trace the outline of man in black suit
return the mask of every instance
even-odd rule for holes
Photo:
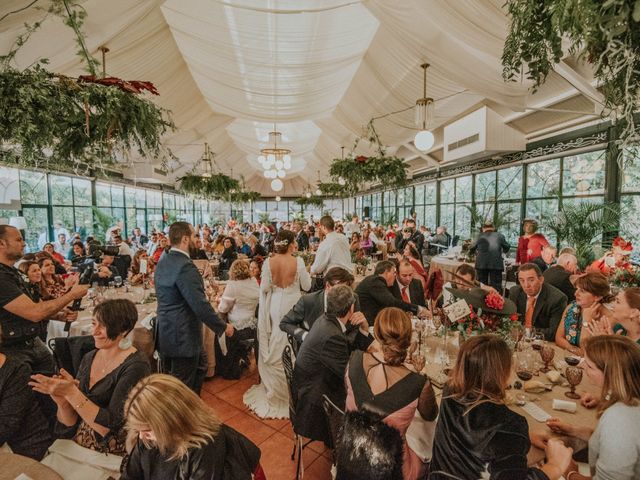
[[[301,347],[296,360],[293,375],[293,394],[297,401],[295,416],[293,423],[294,432],[310,439],[324,442],[327,446],[331,447],[331,439],[322,405],[322,396],[327,395],[332,402],[344,410],[346,395],[344,377],[351,351],[346,332],[348,324],[356,326],[358,330],[354,346],[365,351],[373,340],[368,331],[368,324],[363,314],[355,311],[356,296],[351,288],[345,285],[337,285],[327,292],[327,312],[317,319]]]
[[[157,349],[161,357],[164,370],[179,379],[199,395],[205,377],[207,366],[206,354],[203,349],[202,327],[203,323],[213,330],[218,337],[224,334],[231,336],[235,333],[232,324],[227,324],[217,316],[205,294],[203,279],[190,257],[189,252],[194,245],[196,235],[193,227],[188,222],[175,222],[170,226],[169,233],[171,249],[161,257],[157,265],[154,278],[157,298]]]
[[[543,247],[540,256],[535,258],[530,261],[537,265],[543,273],[550,267],[553,265],[556,260],[557,249],[551,245],[547,245]]]
[[[426,308],[424,290],[421,282],[413,277],[414,273],[414,269],[410,262],[406,260],[403,260],[399,263],[397,276],[396,280],[390,288],[394,296],[402,300],[407,303],[415,304]]]
[[[518,273],[519,285],[510,288],[509,299],[516,303],[518,313],[525,326],[529,331],[533,328],[543,332],[547,341],[554,341],[557,328],[567,303],[567,297],[558,289],[544,282],[544,278],[538,266],[532,263],[527,263],[519,266]]]
[[[361,308],[370,326],[372,326],[379,311],[386,307],[397,307],[409,312],[420,317],[426,317],[428,313],[427,309],[415,303],[411,303],[405,302],[399,297],[394,296],[391,289],[396,281],[396,265],[391,261],[381,261],[375,266],[374,274],[364,278],[356,288],[356,293],[359,299]]]
[[[575,300],[575,293],[576,289],[571,280],[571,277],[577,273],[577,260],[575,255],[564,253],[559,256],[556,264],[548,268],[543,274],[545,282],[557,288],[567,296],[568,302],[571,302]]]
[[[502,275],[504,267],[503,253],[507,253],[510,249],[510,245],[502,234],[495,231],[494,225],[490,222],[486,222],[482,227],[482,231],[470,248],[470,252],[476,252],[476,259],[475,266],[477,274],[477,278],[481,283],[491,286],[501,294],[503,293],[502,282]]]
[[[309,240],[308,236],[300,224],[296,222],[291,226],[295,234],[296,232],[296,242],[298,246],[299,251],[309,250]]]
[[[409,218],[405,220],[403,228],[401,231],[396,232],[395,244],[397,252],[402,252],[407,244],[411,242],[418,253],[422,252],[424,240],[424,237],[421,232],[417,231],[415,219]]]
[[[337,285],[345,285],[352,286],[354,280],[354,276],[346,270],[340,267],[333,267],[329,269],[324,277],[324,289],[311,293],[302,296],[294,306],[280,321],[280,329],[288,334],[293,336],[300,345],[311,329],[316,320],[321,316],[326,313],[327,303],[327,295],[331,288]],[[356,311],[359,311],[359,304],[356,299]]]

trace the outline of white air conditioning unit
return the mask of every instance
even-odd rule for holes
[[[172,176],[163,169],[161,165],[157,164],[143,163],[136,163],[131,167],[123,169],[123,174],[125,178],[140,182],[158,184],[173,184],[174,182]]]
[[[444,162],[473,160],[493,155],[526,150],[526,139],[523,133],[505,124],[504,119],[490,108],[483,106],[483,107],[444,127]]]

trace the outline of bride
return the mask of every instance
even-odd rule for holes
[[[311,279],[302,259],[292,256],[296,249],[295,234],[288,230],[282,230],[277,234],[274,244],[274,255],[264,262],[261,279],[258,321],[258,367],[261,383],[253,386],[244,394],[244,403],[261,418],[288,418],[288,390],[281,359],[282,353],[287,343],[287,334],[279,329],[280,319],[292,308],[301,296],[301,289],[307,291],[311,285]]]

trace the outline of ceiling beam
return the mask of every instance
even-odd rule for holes
[[[562,60],[554,67],[554,71],[564,78],[569,83],[580,92],[596,104],[596,110],[602,110],[604,103],[604,95],[599,91],[583,76],[574,69],[569,66],[566,62]]]
[[[411,143],[405,143],[403,146],[412,152],[416,155],[414,158],[419,157],[426,161],[429,165],[439,167],[439,162],[435,159],[429,155],[420,151]]]

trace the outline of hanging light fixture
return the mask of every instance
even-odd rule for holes
[[[267,160],[261,162],[265,169],[275,166],[277,171],[279,170],[291,168],[291,158],[290,156],[291,150],[283,147],[279,146],[279,142],[281,142],[282,134],[276,130],[276,126],[274,122],[274,130],[269,133],[269,142],[274,145],[260,149],[261,154],[259,158],[263,157]]]
[[[283,190],[282,189],[284,185],[282,181],[278,178],[275,179],[271,181],[271,186],[272,190],[277,191]]]
[[[344,186],[346,183],[345,179],[343,177],[339,177],[338,180],[338,184],[342,186]],[[344,160],[344,151],[345,147],[343,146],[341,146],[341,159]]]
[[[277,202],[280,202],[281,200],[280,194],[279,196],[278,194],[275,198],[276,203]]]
[[[427,97],[426,88],[427,69],[431,66],[427,63],[425,63],[420,66],[423,70],[423,97],[416,101],[415,112],[415,120],[417,127],[422,129],[415,135],[414,142],[415,147],[422,152],[426,152],[432,148],[435,140],[432,132],[427,129],[431,127],[434,117],[434,102],[433,98]]]
[[[317,171],[318,175],[318,178],[317,187],[315,191],[315,195],[317,196],[321,196],[322,194],[322,190],[320,189],[321,179],[320,174],[320,170]]]
[[[205,149],[201,159],[202,168],[202,172],[201,176],[204,178],[211,178],[213,174],[213,158],[215,155],[215,153],[212,153],[208,144],[209,143],[205,143]]]

